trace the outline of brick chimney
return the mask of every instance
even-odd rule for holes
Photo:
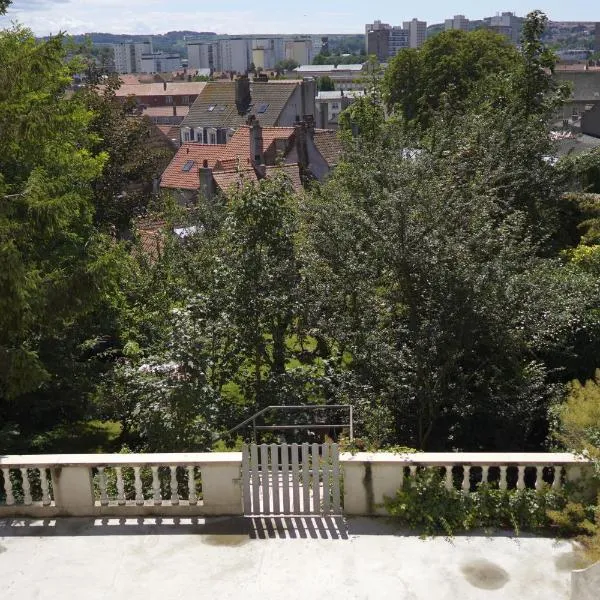
[[[177,107],[174,103],[173,106],[173,116],[177,116]]]
[[[165,81],[163,81],[163,90],[166,91],[167,89],[167,82]]]
[[[208,160],[203,160],[203,166],[198,170],[199,180],[199,199],[211,200],[213,198],[215,189],[214,186],[214,181],[212,171],[208,166]]]
[[[235,80],[235,101],[238,113],[241,115],[245,115],[249,110],[251,102],[250,82],[247,75],[244,75]]]
[[[296,153],[297,153],[298,163],[300,167],[300,171],[302,178],[308,171],[309,160],[308,155],[308,146],[307,141],[308,129],[305,122],[299,122],[294,126]]]
[[[264,164],[264,152],[262,132],[262,128],[258,119],[253,119],[250,125],[250,155],[252,162],[256,165]]]

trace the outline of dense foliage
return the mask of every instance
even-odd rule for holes
[[[358,420],[356,433],[374,445],[400,445],[432,450],[537,450],[547,441],[549,408],[563,399],[567,382],[590,379],[597,366],[600,317],[598,200],[588,194],[598,182],[599,154],[558,161],[549,133],[552,114],[565,95],[550,78],[551,58],[539,40],[545,24],[543,14],[532,13],[525,27],[521,52],[487,32],[440,34],[421,50],[402,54],[379,83],[340,116],[345,153],[328,181],[297,194],[283,174],[186,209],[152,195],[152,182],[164,158],[149,137],[149,126],[114,100],[114,87],[65,93],[77,65],[67,62],[61,37],[37,43],[28,31],[17,28],[0,33],[0,66],[0,99],[0,416],[7,431],[21,432],[21,449],[40,448],[39,435],[47,435],[57,445],[55,433],[95,419],[110,425],[114,444],[149,450],[210,449],[213,439],[267,404],[354,404]],[[8,74],[18,67],[20,79]]]

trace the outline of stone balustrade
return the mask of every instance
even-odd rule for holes
[[[8,456],[0,457],[0,517],[111,516],[141,516],[242,515],[240,477],[241,453],[182,453],[178,454],[121,454]]]
[[[385,515],[386,511],[382,505],[385,498],[394,496],[397,490],[410,483],[410,478],[415,476],[418,469],[427,468],[440,470],[447,488],[461,489],[465,493],[473,492],[479,482],[496,483],[500,489],[522,489],[527,488],[540,489],[545,485],[560,489],[564,481],[574,481],[580,479],[591,466],[584,458],[568,453],[425,453],[405,454],[383,453],[358,453],[341,455],[340,460],[344,474],[344,513],[348,515]]]
[[[0,517],[115,516],[158,516],[243,515],[241,476],[242,452],[227,453],[52,455],[14,456],[0,457]],[[405,454],[383,453],[341,454],[339,462],[343,475],[343,512],[347,515],[382,515],[384,498],[393,496],[398,489],[408,484],[419,468],[440,469],[446,485],[468,493],[474,490],[479,482],[494,482],[502,489],[542,488],[545,484],[559,489],[565,481],[573,481],[581,478],[590,465],[585,459],[566,453],[425,453]]]

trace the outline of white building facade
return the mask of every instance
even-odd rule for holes
[[[122,74],[135,73],[143,73],[142,58],[144,54],[152,53],[152,43],[149,41],[141,43],[127,43],[113,44],[115,71]]]
[[[453,18],[445,20],[445,30],[456,30],[469,31],[469,20],[463,15],[455,15]]]
[[[159,52],[155,52],[141,55],[141,68],[140,72],[145,73],[155,73],[172,72],[181,68],[181,57],[177,54]]]
[[[409,34],[409,48],[419,48],[424,44],[427,34],[427,23],[415,18],[411,20],[403,23],[403,29],[408,30]]]

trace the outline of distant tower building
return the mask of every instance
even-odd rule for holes
[[[292,60],[301,65],[311,64],[313,57],[313,47],[312,40],[307,38],[303,38],[285,42],[285,58]]]
[[[138,73],[142,72],[142,55],[153,53],[151,38],[148,42],[142,43],[125,43],[113,44],[115,69],[116,72],[124,74],[131,73]]]
[[[320,52],[323,53],[328,53],[329,51],[329,38],[325,36],[321,38],[321,45]]]
[[[594,47],[595,51],[600,52],[600,22],[597,22],[595,26],[595,42]]]
[[[409,42],[410,48],[418,48],[422,46],[425,41],[427,32],[427,23],[414,18],[411,21],[403,23],[403,28],[409,31]]]
[[[389,31],[389,48],[388,52],[390,57],[394,56],[403,49],[410,47],[410,31],[401,27],[392,27]]]
[[[504,12],[500,15],[498,15],[484,19],[489,28],[494,31],[507,37],[512,43],[516,45],[520,44],[522,25],[524,19],[516,16],[511,12]]]
[[[365,37],[366,51],[367,55],[374,54],[378,54],[373,51],[373,46],[371,46],[371,51],[369,51],[369,47],[368,38],[370,32],[387,31],[391,29],[390,25],[386,23],[382,23],[379,19],[373,22],[375,23],[365,25]],[[376,36],[373,40],[379,39]]]
[[[469,20],[463,15],[455,15],[453,18],[445,20],[445,30],[457,30],[468,31],[469,27]]]
[[[375,30],[367,33],[366,37],[367,47],[366,51],[368,56],[375,55],[379,62],[386,62],[388,59],[390,54],[389,45],[389,31],[385,30]]]

